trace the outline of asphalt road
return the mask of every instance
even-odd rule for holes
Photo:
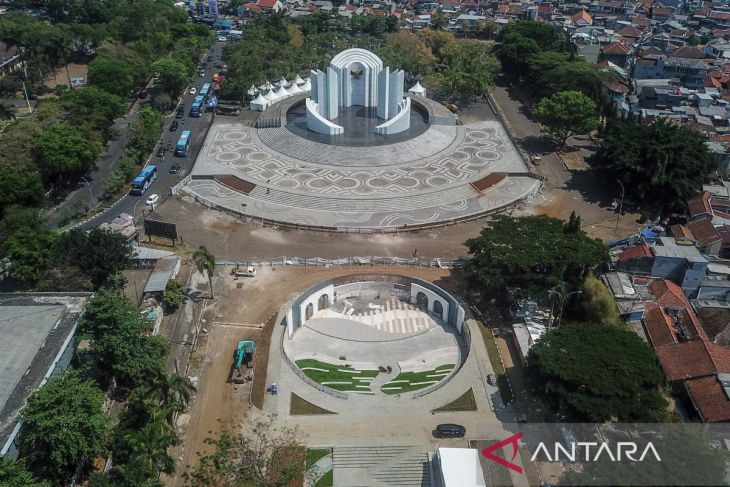
[[[217,42],[209,53],[212,57],[212,61],[208,62],[204,77],[200,77],[197,73],[194,83],[188,87],[180,102],[180,106],[184,106],[184,118],[176,119],[174,113],[167,117],[163,118],[163,131],[162,136],[153,153],[148,160],[148,164],[155,164],[158,168],[158,178],[142,196],[136,196],[127,194],[113,206],[78,227],[83,230],[87,230],[106,222],[110,222],[121,213],[127,213],[133,215],[145,209],[145,200],[153,193],[161,196],[169,194],[169,189],[176,184],[189,173],[195,160],[203,145],[208,128],[212,122],[214,116],[213,112],[205,112],[202,117],[196,118],[189,116],[190,107],[195,96],[189,93],[189,88],[194,85],[198,92],[205,82],[211,82],[213,74],[218,71],[222,62],[221,58],[223,43]],[[186,157],[180,157],[174,156],[174,148],[183,130],[192,130],[192,139],[190,149]],[[169,172],[171,166],[177,162],[181,164],[181,170],[174,174]],[[171,149],[166,151],[164,157],[157,157],[157,149],[161,146]],[[179,127],[174,131],[170,131],[170,126],[174,119],[178,121]],[[207,54],[203,59],[206,63]]]

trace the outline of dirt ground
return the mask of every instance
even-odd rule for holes
[[[50,88],[54,88],[59,85],[69,85],[69,77],[68,79],[66,68],[62,66],[56,69],[55,78],[53,73],[49,74],[44,81],[44,84]],[[88,71],[88,64],[76,64],[72,63],[68,65],[68,75],[72,78],[82,77],[87,81]]]
[[[261,330],[255,326],[272,322],[281,306],[297,293],[322,280],[349,274],[367,272],[398,274],[423,278],[458,292],[463,284],[460,276],[446,269],[405,267],[338,266],[329,268],[321,267],[267,267],[260,270],[255,278],[234,280],[230,275],[231,266],[218,268],[213,282],[215,298],[204,312],[202,326],[207,332],[202,335],[192,359],[189,375],[198,388],[188,413],[181,415],[177,421],[184,444],[175,452],[178,463],[176,477],[164,479],[167,486],[185,486],[185,474],[195,468],[199,455],[211,450],[204,440],[219,435],[221,431],[237,432],[250,408],[251,383],[240,384],[228,381],[232,367],[234,353],[238,340],[249,339],[256,341],[255,384],[265,378],[264,354],[259,360],[260,348],[268,348],[268,340],[261,337]],[[200,290],[205,293],[205,285],[201,282]]]

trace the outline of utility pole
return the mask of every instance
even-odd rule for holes
[[[617,182],[620,186],[621,190],[621,194],[619,207],[619,211],[618,211],[616,224],[615,231],[618,231],[619,221],[622,212],[622,208],[624,197],[625,192],[624,190],[624,186],[618,179]]]
[[[26,87],[24,82],[22,82],[22,86],[26,101],[29,111],[30,114],[34,113],[33,112],[33,110],[30,104],[27,92]]]
[[[93,209],[95,206],[93,194],[91,190],[90,184],[88,180],[84,177],[79,178],[83,180],[86,184],[89,194],[90,200],[90,204],[89,211]]]

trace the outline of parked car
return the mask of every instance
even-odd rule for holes
[[[462,438],[465,436],[466,430],[464,426],[456,424],[439,424],[432,432],[433,436],[437,438]]]
[[[175,120],[171,123],[169,131],[176,131],[178,128],[178,122]]]
[[[199,73],[199,77],[204,77],[205,75],[205,71],[203,70],[202,69]]]
[[[191,95],[195,95],[197,92],[197,91],[196,87],[191,87],[189,91],[189,92]]]
[[[146,205],[154,209],[155,205],[157,204],[159,200],[159,196],[156,194],[152,194],[147,198],[146,203]]]
[[[223,36],[219,36],[218,39],[219,42],[227,42],[227,37]]]
[[[176,112],[175,118],[178,119],[182,119],[184,116],[184,108],[183,106],[179,106]]]
[[[178,172],[181,168],[181,166],[179,162],[174,162],[176,163],[172,164],[169,170],[170,175],[171,174],[174,174]]]
[[[488,374],[487,378],[487,382],[489,385],[496,386],[497,384],[497,380],[494,374]]]
[[[147,90],[143,90],[139,93],[138,98],[140,99],[144,99],[146,98],[148,94]]]
[[[157,157],[164,157],[166,150],[166,148],[164,147],[159,147],[157,151]]]

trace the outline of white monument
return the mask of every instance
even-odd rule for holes
[[[391,71],[389,67],[384,68],[381,59],[373,53],[363,49],[356,48],[343,51],[334,57],[326,72],[315,70],[311,71],[311,98],[306,99],[306,111],[307,129],[327,135],[335,135],[344,133],[343,127],[333,122],[338,116],[340,107],[362,106],[368,108],[376,108],[377,117],[385,121],[381,124],[375,127],[374,131],[379,134],[388,135],[406,131],[410,126],[411,99],[403,96],[404,88],[404,72],[400,70]]]

